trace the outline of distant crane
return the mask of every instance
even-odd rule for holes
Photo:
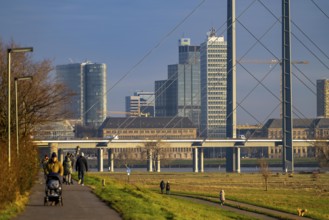
[[[129,112],[113,111],[109,111],[108,110],[107,115],[114,114],[125,114],[127,117],[127,115],[131,116],[140,117],[149,117],[150,115],[150,113],[146,112],[148,113],[136,112]]]
[[[238,60],[237,62],[241,64],[242,63],[259,64],[274,64],[272,65],[279,64],[280,66],[282,65],[282,61],[281,60],[273,59],[271,60]],[[291,64],[309,64],[309,61],[298,60],[295,60],[291,61]],[[281,73],[280,78],[281,78],[280,83],[280,99],[282,96],[282,75]],[[279,114],[282,115],[282,112]]]
[[[281,60],[273,59],[271,60],[239,60],[236,62],[241,63],[259,64],[280,64],[280,65],[282,64]],[[295,61],[291,61],[291,64],[309,64],[309,61],[305,61],[293,60]]]

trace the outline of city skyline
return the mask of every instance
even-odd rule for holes
[[[19,0],[15,2],[5,2],[0,11],[1,40],[9,43],[11,39],[22,46],[33,46],[35,51],[32,56],[36,60],[48,59],[52,60],[54,65],[67,64],[71,62],[82,62],[86,60],[104,63],[108,66],[107,86],[109,90],[108,95],[108,111],[124,111],[124,97],[136,90],[152,91],[154,81],[166,78],[167,65],[177,63],[177,40],[184,36],[190,38],[192,45],[199,45],[205,40],[207,31],[213,26],[217,31],[217,35],[226,35],[226,1],[211,0],[203,1],[192,0],[157,2],[142,0],[137,2],[129,1],[98,1],[97,3],[85,1],[73,1],[66,3],[37,1],[30,3]],[[280,107],[276,109],[279,101],[263,88],[253,77],[250,72],[260,81],[269,70],[273,70],[262,84],[279,97],[280,93],[280,65],[268,64],[257,64],[253,61],[270,61],[281,57],[281,25],[261,3],[257,1],[248,8],[253,1],[236,1],[237,16],[241,15],[237,24],[237,59],[243,58],[245,67],[237,66],[237,101],[243,106],[237,109],[237,122],[254,124],[265,121],[269,118],[278,118],[280,114]],[[308,65],[299,65],[292,70],[299,78],[293,77],[293,102],[297,109],[303,113],[300,117],[316,118],[316,79],[329,78],[328,59],[300,32],[299,27],[327,56],[329,50],[327,42],[329,19],[310,1],[301,1],[291,1],[292,27],[292,60],[308,60]],[[261,2],[277,17],[281,17],[281,1],[262,0]],[[324,0],[315,1],[325,14],[329,14],[329,2]],[[253,35],[261,39],[262,44],[258,44],[244,57],[243,56],[255,42]],[[254,92],[243,101],[245,96],[254,88]],[[188,18],[182,24],[178,25],[184,18]],[[313,53],[320,59],[315,59]],[[262,39],[263,33],[268,32]],[[304,77],[310,78],[311,83]],[[268,48],[263,48],[262,43]],[[302,70],[302,75],[298,69]]]

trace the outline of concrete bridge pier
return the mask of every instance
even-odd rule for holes
[[[110,172],[114,172],[114,156],[113,151],[112,149],[108,149],[108,161]]]
[[[48,155],[50,159],[52,153],[55,152],[57,155],[58,153],[58,143],[48,143],[49,154]]]
[[[161,170],[160,166],[161,168],[160,164],[161,166],[160,162],[161,164],[160,160],[160,156],[158,153],[157,157],[156,166],[156,172],[160,172],[160,168]]]
[[[226,151],[226,172],[235,172],[240,173],[240,146],[236,146],[232,148],[227,148]]]
[[[58,149],[58,156],[57,156],[59,161],[62,163],[63,163],[64,159],[64,150],[62,149]]]
[[[153,165],[152,167],[153,163],[152,154],[152,149],[148,149],[150,150],[147,150],[147,171],[149,172],[153,172]]]
[[[198,171],[198,148],[196,147],[192,149],[193,151],[193,172],[197,173]]]
[[[199,163],[200,161],[199,165],[199,169],[202,174],[204,171],[204,150],[205,149],[201,148],[200,148],[199,152],[200,150]]]
[[[99,172],[103,172],[103,148],[98,148],[97,160],[98,170]]]
[[[240,154],[240,147],[236,147],[235,149],[235,153],[236,159],[235,158],[236,164],[236,172],[239,173],[241,172],[240,163],[241,160],[240,157],[241,159]]]

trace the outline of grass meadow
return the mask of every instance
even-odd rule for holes
[[[237,201],[292,213],[296,214],[297,208],[308,209],[307,216],[316,219],[329,219],[329,174],[296,174],[292,175],[272,174],[268,180],[268,191],[265,190],[265,186],[264,179],[260,173],[236,174],[238,173],[148,173],[144,172],[136,173],[132,172],[128,179],[127,173],[88,173],[86,183],[94,188],[96,194],[122,214],[124,219],[239,219],[252,219],[249,217],[243,217],[236,213],[231,213],[215,208],[168,196],[159,193],[159,184],[161,180],[170,181],[172,194],[183,194],[195,197],[206,197],[218,200],[219,189],[224,189],[226,193],[226,199]],[[101,179],[106,181],[106,186],[102,188]]]

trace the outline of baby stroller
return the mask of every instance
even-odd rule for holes
[[[45,191],[44,204],[45,206],[50,205],[58,205],[63,206],[62,190],[62,186],[59,175],[55,173],[51,173],[47,175],[47,177]]]

